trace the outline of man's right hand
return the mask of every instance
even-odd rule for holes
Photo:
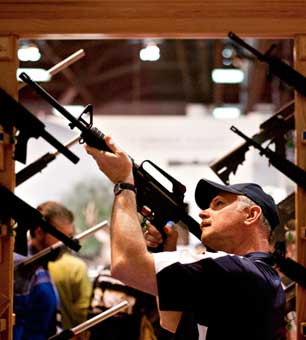
[[[172,251],[176,250],[176,248],[178,237],[178,233],[175,229],[174,224],[173,222],[168,222],[164,227],[164,231],[166,235],[166,237],[164,241],[161,234],[148,220],[146,223],[146,231],[144,232],[144,236],[146,243],[147,247],[154,248],[158,247],[158,246],[164,242],[163,246],[163,250],[166,251]]]
[[[117,146],[115,144],[109,135],[104,137],[105,142],[109,148],[112,152],[105,151],[99,150],[95,148],[88,145],[84,145],[86,150],[95,160],[100,169],[113,183],[126,182],[134,184],[132,168],[133,167],[132,162],[129,156]]]

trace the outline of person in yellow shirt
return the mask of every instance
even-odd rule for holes
[[[88,310],[92,289],[92,285],[87,274],[87,268],[85,262],[79,258],[70,254],[71,253],[66,252],[57,260],[53,262],[49,262],[48,267],[50,273],[58,290],[60,298],[63,328],[66,329],[71,328],[83,322],[87,319]]]

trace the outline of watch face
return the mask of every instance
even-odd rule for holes
[[[115,184],[114,189],[114,194],[117,195],[122,191],[122,189],[120,185],[120,183],[116,183],[118,184]]]

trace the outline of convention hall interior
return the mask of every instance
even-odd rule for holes
[[[199,177],[225,184],[256,181],[272,196],[279,207],[282,222],[274,236],[273,246],[289,238],[295,254],[293,259],[302,266],[306,265],[306,236],[305,189],[302,178],[293,172],[299,167],[299,174],[306,170],[306,107],[304,86],[306,82],[306,31],[303,1],[278,0],[270,3],[250,0],[206,2],[188,1],[105,1],[7,0],[0,3],[0,87],[34,117],[33,122],[23,118],[20,126],[2,119],[0,114],[1,135],[0,152],[1,160],[0,185],[8,196],[2,198],[0,238],[0,340],[12,340],[15,317],[13,310],[14,268],[13,253],[24,251],[30,234],[11,221],[17,214],[9,207],[11,197],[5,190],[9,189],[19,199],[34,209],[44,200],[59,201],[70,208],[75,218],[75,235],[80,234],[104,220],[104,226],[82,240],[77,256],[85,261],[92,284],[99,273],[110,266],[110,222],[113,198],[113,187],[86,152],[80,129],[68,116],[90,129],[95,127],[105,135],[111,135],[138,165],[153,162],[162,172],[151,166],[147,171],[169,191],[174,189],[172,178],[187,188],[182,197],[188,214],[199,223],[199,209],[193,196]],[[298,283],[288,289],[287,302],[296,314],[294,339],[303,340],[306,335],[306,299],[305,286]],[[178,247],[196,250],[201,246],[200,240],[180,220]],[[16,146],[23,130],[30,133],[21,157],[16,156]],[[42,167],[30,173],[29,166],[47,154],[49,158]],[[56,147],[53,138],[67,148],[79,161],[74,161]],[[35,123],[41,121],[50,139],[35,133]],[[49,100],[35,89],[36,83],[49,95]],[[21,77],[25,74],[35,83],[33,87]],[[6,100],[0,92],[0,106]],[[292,71],[297,70],[303,79],[297,77]],[[246,137],[256,142],[259,147],[255,147]]]

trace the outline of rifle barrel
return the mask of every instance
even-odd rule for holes
[[[22,72],[19,76],[19,78],[23,80],[25,83],[29,85],[40,95],[50,104],[64,116],[73,123],[74,126],[80,127],[81,123],[80,125],[79,121],[67,110],[53,97],[48,93],[39,85],[35,82],[24,72]]]
[[[106,227],[108,225],[108,221],[105,220],[90,228],[84,231],[76,236],[75,235],[75,239],[79,240],[80,242],[83,239],[88,237],[92,235],[102,228]]]
[[[228,37],[236,42],[240,45],[248,50],[254,54],[258,59],[262,61],[264,59],[264,55],[240,38],[235,34],[233,32],[229,32],[228,35]]]
[[[18,267],[23,267],[32,263],[45,256],[55,250],[65,245],[62,243],[64,242],[60,241],[52,245],[27,258],[23,261],[17,264],[15,269]],[[108,225],[108,221],[103,221],[90,228],[75,236],[74,240],[80,241],[92,235],[102,228],[103,228]]]
[[[52,161],[61,153],[58,150],[53,153],[49,153],[49,152],[39,158],[19,171],[16,175],[16,186],[18,186],[37,173],[41,171]],[[79,136],[75,137],[66,144],[64,145],[67,149],[68,148],[79,140]]]
[[[127,301],[122,301],[122,302],[114,306],[103,312],[73,328],[64,330],[64,331],[48,338],[48,340],[64,340],[73,338],[76,335],[99,323],[116,314],[130,305],[128,303]]]
[[[75,164],[79,161],[79,157],[78,157],[74,154],[56,139],[49,133],[48,132],[44,130],[41,134],[41,138],[42,137],[48,142],[55,147],[58,151],[64,155]]]
[[[77,142],[78,142],[78,141],[80,137],[78,136],[77,136],[73,138],[65,144],[65,147],[68,148],[73,145]],[[61,153],[58,151],[56,151],[52,154],[56,157]]]
[[[112,307],[96,316],[73,328],[72,329],[73,333],[76,335],[95,325],[116,314],[130,305],[128,303],[127,301],[122,301],[122,302]]]

